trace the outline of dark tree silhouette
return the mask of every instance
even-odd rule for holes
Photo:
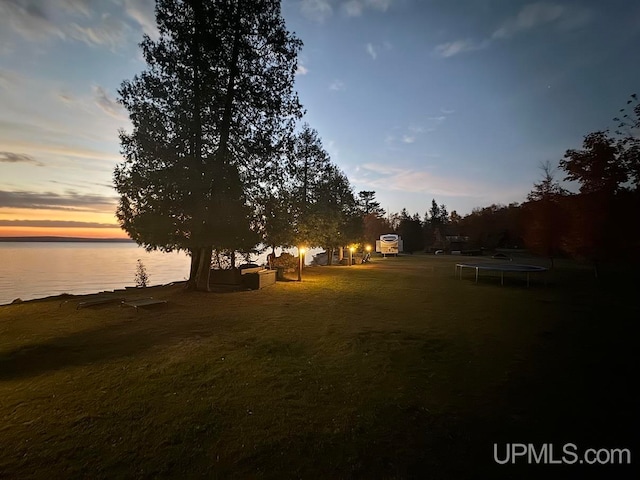
[[[362,191],[358,192],[359,199],[358,204],[363,213],[364,216],[371,214],[373,214],[379,217],[384,217],[385,211],[375,199],[375,191]]]
[[[540,167],[543,173],[541,181],[534,184],[534,188],[527,196],[528,203],[523,206],[524,219],[523,232],[525,244],[532,252],[549,257],[552,269],[554,266],[554,260],[561,252],[567,221],[567,217],[563,200],[568,193],[554,178],[554,169],[549,161],[542,163]]]
[[[622,159],[626,166],[632,183],[636,190],[640,189],[640,102],[636,94],[632,94],[627,102],[627,107],[620,110],[620,116],[613,119],[617,122],[617,128],[616,132],[619,138],[619,147],[621,151]]]
[[[253,205],[260,192],[258,187],[276,176],[274,165],[302,111],[293,87],[297,55],[302,43],[285,29],[278,0],[250,0],[202,2],[198,0],[158,0],[155,14],[161,37],[156,42],[145,36],[141,45],[148,69],[121,85],[119,101],[127,108],[133,127],[132,133],[120,132],[120,139],[125,162],[116,168],[114,176],[115,187],[120,196],[117,216],[122,227],[135,241],[149,250],[186,250],[191,256],[190,287],[207,291],[212,249],[229,250],[252,248],[259,240],[251,228],[256,210]]]
[[[400,222],[397,230],[403,241],[403,250],[409,253],[413,253],[424,249],[424,243],[421,220],[419,215],[416,213],[413,217],[409,215],[406,209],[403,209],[400,214]]]
[[[564,180],[576,181],[580,183],[580,192],[585,194],[596,193],[607,195],[612,195],[619,190],[628,179],[628,170],[622,158],[619,144],[605,131],[598,131],[585,136],[582,150],[571,149],[566,152],[563,159],[559,163],[560,167],[568,173]]]

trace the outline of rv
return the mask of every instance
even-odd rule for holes
[[[396,234],[385,234],[381,235],[379,240],[376,240],[376,252],[382,253],[383,257],[387,255],[396,255],[403,251],[403,242],[400,236]]]

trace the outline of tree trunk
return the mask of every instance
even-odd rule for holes
[[[198,268],[201,250],[197,249],[193,249],[189,251],[190,257],[190,271],[189,278],[185,287],[190,290],[196,290],[196,276]]]
[[[199,249],[197,270],[195,280],[195,289],[199,291],[209,291],[209,280],[211,265],[212,251],[212,247],[205,247]]]
[[[334,248],[327,248],[326,250],[325,248],[327,255],[327,265],[330,266],[332,265],[333,258]]]

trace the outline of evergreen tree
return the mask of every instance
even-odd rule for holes
[[[272,180],[277,173],[276,164],[302,108],[293,89],[297,53],[302,43],[285,29],[278,0],[222,0],[207,2],[196,0],[157,0],[156,15],[160,36],[156,42],[145,36],[141,45],[147,69],[122,85],[119,91],[120,101],[129,112],[134,131],[119,133],[125,162],[116,168],[114,176],[115,187],[120,196],[117,216],[122,227],[135,241],[149,250],[185,250],[191,255],[190,287],[207,290],[212,250],[251,249],[259,240],[251,228],[256,213],[255,202],[260,193],[259,186]]]

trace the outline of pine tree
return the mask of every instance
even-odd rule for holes
[[[117,216],[122,227],[132,238],[149,250],[186,250],[191,257],[190,287],[207,291],[212,250],[250,249],[260,240],[252,228],[260,186],[277,176],[277,159],[284,150],[296,119],[300,117],[301,107],[293,88],[297,54],[302,43],[285,29],[278,0],[220,0],[208,2],[197,0],[158,0],[155,15],[161,37],[156,42],[145,36],[141,45],[147,69],[122,85],[119,91],[120,101],[129,112],[134,131],[119,133],[125,162],[116,168],[113,181],[120,196]]]

